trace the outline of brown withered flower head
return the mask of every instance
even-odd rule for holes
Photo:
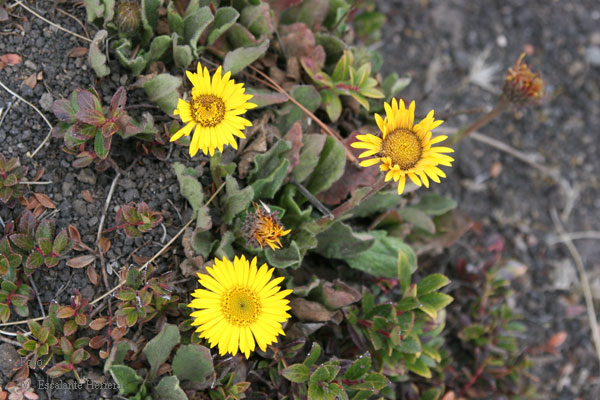
[[[515,63],[513,67],[508,69],[503,88],[502,97],[514,104],[520,106],[537,103],[544,96],[544,81],[538,73],[534,73],[523,61],[526,53],[522,53]]]
[[[277,211],[271,211],[268,206],[261,202],[260,205],[253,203],[255,211],[247,215],[243,230],[243,234],[246,241],[249,246],[263,248],[266,244],[273,250],[280,249],[282,246],[280,238],[290,233],[290,229],[286,230],[279,220]]]

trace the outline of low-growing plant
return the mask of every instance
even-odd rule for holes
[[[113,136],[117,134],[124,138],[135,137],[145,140],[150,140],[157,131],[154,125],[152,115],[145,113],[141,122],[138,122],[129,116],[125,110],[126,99],[127,95],[124,87],[120,87],[113,96],[109,107],[105,110],[95,89],[85,90],[80,88],[73,91],[69,99],[58,99],[53,104],[53,111],[59,122],[53,129],[53,136],[64,139],[66,151],[77,156],[72,165],[77,168],[83,168],[95,162],[97,170],[106,170],[110,165],[109,158]],[[87,149],[90,142],[92,147]]]
[[[157,211],[151,211],[148,205],[144,202],[137,203],[131,202],[121,206],[116,215],[116,220],[117,226],[104,230],[103,233],[107,233],[118,229],[122,229],[128,237],[134,238],[139,237],[144,233],[148,232],[160,224],[163,218],[161,213]]]
[[[2,153],[0,153],[0,201],[6,204],[10,207],[14,206],[18,198],[24,195],[25,191],[25,186],[20,183],[24,176],[27,170],[26,168],[21,166],[19,160],[16,158],[6,159]]]

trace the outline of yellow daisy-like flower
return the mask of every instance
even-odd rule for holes
[[[398,183],[398,194],[402,194],[404,190],[407,176],[416,185],[421,186],[421,182],[428,188],[430,179],[439,184],[439,177],[446,177],[445,173],[436,165],[450,166],[454,158],[442,153],[450,153],[454,150],[448,147],[431,146],[448,138],[444,135],[437,136],[433,139],[431,130],[441,125],[443,121],[434,119],[434,113],[433,109],[418,124],[414,124],[414,118],[415,102],[413,101],[407,109],[403,100],[392,99],[391,104],[384,103],[386,114],[385,120],[379,114],[375,114],[375,120],[382,134],[381,138],[372,134],[357,135],[358,141],[351,143],[352,148],[366,149],[358,158],[373,156],[377,157],[361,161],[360,165],[366,167],[380,163],[380,171],[387,171],[385,178],[386,182],[392,179]]]
[[[256,107],[256,104],[247,102],[254,96],[246,94],[243,83],[236,83],[230,78],[231,71],[222,76],[222,67],[218,67],[212,79],[207,68],[203,69],[198,62],[197,73],[186,71],[187,75],[193,86],[191,93],[191,102],[179,99],[177,107],[174,111],[174,115],[179,115],[185,125],[171,137],[170,141],[175,141],[183,136],[187,136],[194,130],[188,153],[193,156],[201,149],[203,153],[213,155],[216,149],[222,152],[224,145],[230,145],[237,150],[237,143],[234,136],[245,138],[243,131],[246,126],[252,126],[251,122],[240,116],[250,109]]]
[[[255,212],[247,215],[245,223],[243,227],[243,233],[247,243],[253,247],[259,247],[262,249],[266,244],[273,250],[280,249],[282,246],[280,238],[290,233],[291,229],[286,229],[280,222],[277,211],[272,212],[262,201],[260,206],[254,202]]]
[[[261,351],[266,351],[266,347],[275,342],[278,335],[285,335],[281,324],[291,317],[286,311],[290,310],[289,302],[286,298],[293,290],[282,290],[278,285],[283,281],[283,277],[272,279],[273,269],[264,264],[258,269],[256,256],[250,263],[243,255],[239,258],[235,257],[233,263],[226,258],[214,260],[214,267],[206,267],[208,274],[198,274],[200,284],[207,289],[198,289],[191,295],[196,298],[187,306],[201,310],[190,313],[195,319],[192,325],[198,326],[197,330],[202,338],[208,339],[211,347],[218,346],[220,356],[228,353],[237,354],[238,349],[248,358],[257,343]]]

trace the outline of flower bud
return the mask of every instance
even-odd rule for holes
[[[118,5],[116,15],[116,23],[118,28],[120,32],[127,33],[133,33],[140,27],[141,23],[141,7],[138,1],[132,0],[122,0]]]

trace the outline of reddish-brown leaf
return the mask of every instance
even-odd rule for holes
[[[75,242],[81,242],[81,236],[78,230],[75,226],[71,225],[69,225],[68,228],[69,237]]]
[[[109,250],[111,246],[111,242],[108,238],[101,236],[100,239],[100,247],[102,252],[105,253]]]
[[[40,180],[42,177],[45,171],[45,169],[44,167],[40,167],[36,172],[35,176],[33,177],[32,181],[36,182]]]
[[[74,48],[70,50],[67,54],[68,57],[81,57],[87,55],[88,51],[88,48],[84,47],[74,47]]]
[[[62,306],[57,310],[56,317],[59,318],[69,318],[75,315],[75,311],[72,307],[68,306]]]
[[[95,269],[95,264],[92,264],[87,267],[87,274],[88,278],[90,281],[94,286],[98,286],[99,284],[99,278],[97,273]]]
[[[114,328],[111,332],[111,336],[114,340],[118,340],[122,338],[127,332],[128,328],[126,326],[124,327],[120,327]]]
[[[37,75],[36,73],[32,73],[31,75],[26,78],[23,82],[23,84],[27,86],[31,89],[34,89],[37,83]]]
[[[160,376],[170,371],[171,369],[171,365],[167,363],[163,363],[159,368],[157,372],[157,376]]]
[[[91,255],[83,255],[85,256],[80,256],[69,259],[66,263],[69,266],[76,269],[83,268],[89,265],[95,261],[95,256]]]
[[[133,261],[137,264],[139,265],[143,265],[144,264],[149,260],[150,260],[150,257],[146,257],[138,256],[137,254],[133,253],[132,256]]]
[[[21,61],[21,57],[17,54],[12,53],[8,53],[1,56],[0,57],[0,61],[6,64],[7,65],[13,66],[19,64]]]
[[[89,190],[83,190],[81,193],[82,196],[84,200],[90,203],[93,203],[94,201],[94,199],[92,195]]]
[[[102,350],[98,352],[100,353],[99,354],[100,358],[104,359],[108,358],[109,354],[109,352]]]
[[[56,206],[52,201],[46,194],[40,193],[33,193],[33,194],[39,203],[46,208],[54,209],[57,207]]]
[[[105,317],[101,317],[94,319],[89,325],[90,328],[97,331],[103,329],[106,325],[108,323],[108,319]]]
[[[546,344],[552,348],[556,348],[560,346],[567,339],[568,335],[566,332],[562,331],[555,334],[548,340]]]
[[[107,341],[107,337],[104,335],[99,335],[92,338],[89,343],[89,347],[93,349],[98,349],[102,347]]]
[[[449,391],[443,396],[441,400],[455,400],[456,398],[456,396],[454,392],[453,391]]]
[[[290,152],[288,156],[290,163],[288,169],[289,174],[295,166],[296,167],[299,163],[300,155],[300,150],[303,145],[302,140],[302,130],[300,122],[296,122],[290,129],[284,137],[284,139],[292,143],[292,147]]]

